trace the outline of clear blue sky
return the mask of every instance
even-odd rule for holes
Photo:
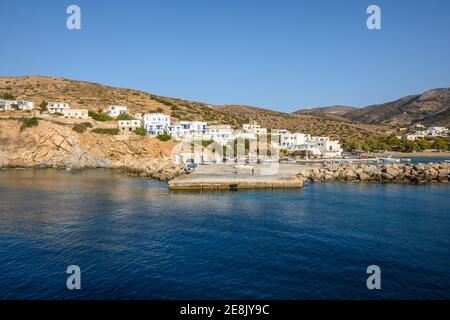
[[[33,1],[0,1],[0,76],[40,75],[57,76],[102,83],[109,85],[139,89],[161,95],[186,98],[214,104],[237,103],[271,108],[283,111],[292,111],[300,107],[321,106],[336,104],[359,106],[383,102],[438,87],[450,87],[450,0],[389,1],[337,0],[280,1],[224,0],[179,0],[139,1],[73,0]],[[71,31],[66,28],[66,7],[71,4],[80,5],[82,13],[82,30]],[[378,4],[382,11],[382,30],[374,31],[366,29],[366,8],[371,4]]]

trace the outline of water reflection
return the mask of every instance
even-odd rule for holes
[[[7,170],[0,173],[0,298],[165,298],[172,299],[195,298],[371,298],[375,297],[412,298],[417,297],[450,298],[445,284],[449,283],[449,185],[420,186],[349,183],[312,183],[301,190],[190,192],[169,192],[165,183],[152,180],[121,176],[110,170],[87,170],[79,172],[60,172],[53,170]],[[383,283],[391,289],[376,293],[365,290],[365,267],[376,262],[385,265]],[[65,269],[70,263],[82,266],[85,286],[81,293],[68,292],[65,288]]]

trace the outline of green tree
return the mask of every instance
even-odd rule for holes
[[[44,101],[42,101],[39,105],[40,113],[44,113],[43,112],[47,111],[47,107],[48,103]]]
[[[433,145],[432,143],[432,148],[440,150],[450,150],[450,141],[443,138],[436,137],[434,140]]]

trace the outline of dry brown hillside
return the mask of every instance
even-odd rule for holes
[[[229,118],[229,116],[216,111],[206,104],[198,102],[174,98],[159,96],[136,90],[106,86],[96,83],[71,80],[57,77],[28,76],[26,77],[0,77],[0,95],[4,93],[10,93],[18,99],[30,100],[38,104],[43,101],[62,102],[70,103],[73,108],[84,108],[94,111],[98,111],[103,109],[110,105],[124,105],[128,106],[131,114],[139,112],[161,112],[168,114],[179,120],[189,120],[202,119],[212,123],[229,122],[236,125],[238,120]]]
[[[229,106],[213,106],[203,103],[176,98],[164,97],[132,89],[116,88],[95,83],[71,80],[62,78],[33,76],[25,77],[0,77],[0,94],[8,93],[19,99],[34,101],[37,105],[43,101],[58,101],[70,103],[73,108],[84,108],[95,111],[101,110],[110,105],[116,104],[129,106],[130,113],[143,112],[161,112],[171,115],[175,120],[202,120],[212,124],[222,123],[232,125],[235,129],[242,124],[251,120],[256,120],[262,125],[268,128],[295,130],[316,135],[326,135],[343,141],[355,137],[362,137],[383,135],[388,127],[364,125],[358,125],[337,119],[329,119],[313,116],[288,114],[265,109],[237,105]]]

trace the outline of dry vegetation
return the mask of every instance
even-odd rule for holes
[[[229,124],[236,128],[242,124],[254,119],[267,128],[283,128],[318,135],[330,136],[344,141],[348,139],[359,137],[373,137],[384,135],[389,128],[382,126],[354,124],[344,120],[307,115],[288,114],[264,109],[237,105],[229,106],[211,106],[204,103],[175,98],[159,96],[136,90],[110,87],[99,84],[51,77],[31,76],[27,77],[0,77],[0,94],[8,93],[19,99],[34,101],[37,106],[43,101],[58,101],[70,103],[73,108],[83,108],[98,112],[109,105],[128,105],[131,114],[139,112],[162,112],[170,115],[177,120],[202,120],[212,124]]]

